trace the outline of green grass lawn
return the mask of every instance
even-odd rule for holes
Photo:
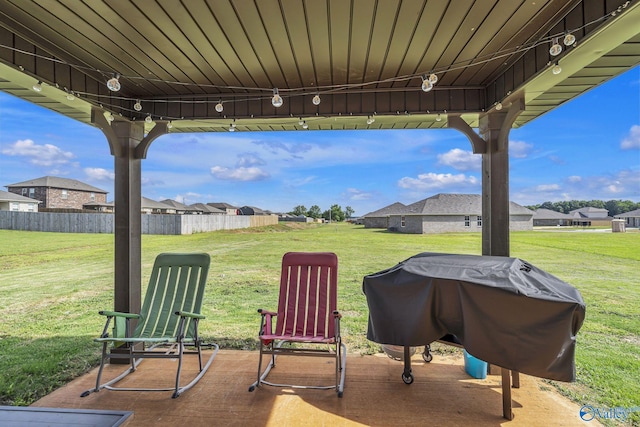
[[[212,260],[204,309],[207,318],[201,325],[201,332],[208,340],[218,342],[222,348],[255,349],[259,321],[258,308],[276,309],[281,256],[288,251],[332,251],[338,254],[340,287],[339,308],[343,314],[342,333],[349,351],[367,354],[378,351],[378,346],[366,340],[368,307],[361,288],[363,276],[392,266],[417,253],[426,251],[475,254],[481,254],[481,236],[477,233],[430,235],[405,235],[345,224],[281,225],[250,230],[224,231],[183,236],[142,236],[143,284],[147,281],[155,255],[164,251],[203,251],[211,254]],[[97,365],[100,347],[91,340],[101,331],[103,319],[96,311],[113,308],[113,235],[21,232],[0,229],[0,405],[28,405]],[[623,233],[587,232],[559,232],[552,230],[511,233],[511,255],[522,258],[577,287],[587,303],[586,320],[577,338],[577,383],[551,383],[576,402],[601,407],[640,407],[640,234],[635,230]],[[640,424],[640,413],[635,413],[631,424]]]

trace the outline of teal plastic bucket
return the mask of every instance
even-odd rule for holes
[[[464,352],[464,364],[466,373],[474,378],[479,379],[485,379],[487,375],[487,371],[488,363],[476,358],[468,353],[465,349]]]

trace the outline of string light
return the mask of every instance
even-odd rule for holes
[[[72,101],[76,98],[75,97],[72,91],[69,91],[69,90],[65,88],[66,94],[66,99],[70,101]]]
[[[119,81],[119,79],[120,75],[116,73],[112,78],[108,80],[106,84],[108,89],[114,92],[116,92],[120,90],[121,89],[121,85]]]
[[[437,114],[436,119],[437,122],[440,122],[442,119],[441,114]]]
[[[139,111],[138,112],[142,110],[142,106],[140,100],[138,99],[134,105],[133,107],[135,111]]]
[[[422,83],[421,87],[422,91],[427,92],[431,91],[433,88],[433,84],[427,75],[426,74],[422,76]]]
[[[235,132],[236,130],[236,125],[235,123],[231,123],[228,130],[230,131],[228,132]]]
[[[279,95],[278,90],[279,89],[275,88],[273,90],[273,96],[271,101],[273,106],[277,108],[281,107],[283,104],[283,100],[281,96]]]
[[[559,38],[555,38],[553,43],[549,51],[549,52],[551,56],[555,56],[559,55],[562,51],[562,47],[559,43]]]
[[[173,128],[172,120],[171,122],[170,120],[167,124],[167,129],[169,129]]]
[[[308,129],[309,126],[308,125],[304,120],[302,125],[303,129]]]
[[[576,37],[572,34],[569,32],[567,32],[564,37],[563,42],[565,46],[571,46],[575,44],[576,42]]]
[[[562,71],[562,69],[558,62],[556,62],[554,66],[552,68],[552,73],[555,75],[557,75],[561,73]]]
[[[152,119],[151,115],[147,115],[145,118],[145,122],[148,124],[149,124],[153,123],[153,119]]]
[[[215,106],[215,108],[216,112],[221,113],[223,112],[224,108],[222,101],[219,101]]]
[[[371,116],[368,116],[367,123],[366,121],[367,125],[370,125],[375,122],[375,118]]]
[[[318,90],[330,92],[383,83],[391,83],[414,80],[419,75],[422,79],[421,89],[427,92],[432,90],[438,79],[438,74],[460,70],[501,59],[519,53],[526,52],[538,46],[552,42],[549,52],[551,56],[557,56],[561,54],[564,46],[573,46],[576,42],[575,34],[590,26],[601,22],[622,13],[632,2],[626,1],[614,11],[585,23],[576,28],[567,29],[561,34],[550,35],[524,45],[520,45],[514,48],[479,55],[471,59],[462,60],[432,71],[428,74],[414,74],[398,76],[377,81],[371,81],[355,84],[317,86],[313,88],[300,87],[287,89],[291,96],[298,96],[305,95],[308,90]],[[133,75],[125,77],[129,80],[142,80],[146,82],[157,82],[184,87],[193,86],[201,88],[210,88],[232,90],[257,91],[273,90],[272,103],[276,108],[283,105],[283,100],[276,89],[227,86],[194,84],[177,81],[149,78]],[[83,69],[104,74],[102,70],[47,57],[10,46],[0,44],[1,48],[9,49],[22,54],[36,56],[41,59],[69,66],[81,70]],[[69,100],[84,94],[88,102],[98,105],[100,98],[104,96],[98,93],[73,92],[67,91]],[[110,91],[116,92],[121,89],[120,74],[115,72],[106,84]],[[312,98],[313,105],[319,106],[321,99],[318,91]],[[43,81],[38,81],[33,87],[34,91],[42,91]],[[216,111],[223,112],[223,101],[221,100],[215,107]],[[187,102],[184,100],[155,100],[151,102]],[[557,63],[552,68],[553,73],[562,68]],[[133,101],[134,99],[123,97],[119,99]],[[241,101],[253,100],[253,97],[247,97]],[[235,102],[240,99],[226,100],[225,102]],[[140,100],[137,101],[133,108],[137,111],[137,105]],[[563,37],[562,42],[558,41]]]

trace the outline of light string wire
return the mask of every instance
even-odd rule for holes
[[[204,89],[215,89],[238,90],[249,92],[265,92],[269,95],[237,97],[233,99],[225,98],[225,93],[213,94],[186,94],[174,95],[184,99],[165,99],[118,96],[113,94],[105,95],[79,91],[73,91],[64,87],[66,94],[82,97],[102,108],[106,105],[114,109],[118,109],[136,114],[144,114],[143,112],[99,101],[106,98],[145,103],[174,103],[207,104],[213,99],[217,99],[222,104],[270,99],[274,89],[270,88],[228,85],[200,84],[136,76],[130,76],[102,70],[85,65],[73,64],[57,58],[43,55],[9,46],[0,43],[0,47],[18,53],[70,67],[75,69],[99,73],[105,80],[117,74],[121,79],[133,81],[140,80],[150,82],[185,87],[194,87]],[[631,4],[629,0],[615,10],[573,29],[547,36],[534,42],[456,62],[448,66],[435,68],[425,73],[417,73],[366,82],[293,88],[280,88],[279,93],[285,93],[288,98],[303,96],[332,94],[354,89],[364,89],[371,86],[388,83],[394,83],[410,81],[425,75],[435,74],[437,75],[478,66],[520,53],[524,53],[541,45],[548,44],[563,36],[583,30],[588,27],[602,22],[623,12]],[[433,87],[434,90],[457,89],[454,87]],[[180,117],[168,117],[177,121]],[[555,60],[548,63],[551,65],[559,61]],[[160,119],[164,116],[154,115]],[[196,98],[209,98],[199,100]],[[23,70],[22,66],[18,67]]]

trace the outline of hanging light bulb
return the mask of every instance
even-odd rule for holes
[[[299,125],[302,126],[304,125],[305,121],[300,118],[298,122]]]
[[[312,99],[312,103],[317,106],[321,103],[321,99],[319,95],[320,94],[316,94]]]
[[[555,38],[553,44],[550,49],[549,52],[551,56],[555,56],[559,55],[562,51],[562,47],[559,43],[559,38]]]
[[[138,99],[134,105],[133,107],[135,111],[139,111],[138,112],[142,110],[142,106],[140,100]]]
[[[145,118],[145,122],[149,124],[152,123],[153,123],[153,119],[152,119],[151,115],[147,115]]]
[[[172,122],[170,120],[167,124],[167,129],[171,129],[173,126]]]
[[[562,71],[562,69],[558,62],[556,62],[554,66],[552,68],[552,73],[555,75],[557,75],[561,73]]]
[[[309,126],[308,125],[304,120],[302,125],[303,129],[308,129]]]
[[[279,89],[275,88],[273,90],[273,96],[271,101],[273,106],[277,108],[282,106],[283,104],[283,100],[281,96],[279,95],[278,90]]]
[[[116,92],[120,90],[121,89],[121,85],[119,81],[119,79],[120,75],[116,73],[112,78],[108,80],[106,84],[109,90]]]
[[[440,122],[442,120],[441,115],[442,114],[437,114],[436,119],[437,122]]]
[[[501,102],[497,102],[495,105],[495,109],[498,111],[502,110],[503,106]]]
[[[219,101],[215,106],[215,108],[216,112],[220,113],[223,112],[224,108],[222,101]]]
[[[435,82],[436,84],[438,80],[438,76],[437,75],[432,73],[432,74],[429,75],[429,81],[433,84],[431,85],[435,85]]]
[[[66,96],[67,100],[71,101],[75,99],[75,97],[72,91],[69,91],[65,89],[67,93],[66,92]]]
[[[433,89],[433,85],[429,78],[425,75],[423,75],[422,78],[422,83],[421,87],[422,91],[427,92],[431,91]]]
[[[33,90],[37,92],[41,92],[42,90],[42,81],[38,81],[37,83],[32,86]]]
[[[368,116],[367,123],[369,125],[370,125],[375,122],[375,118],[371,116]]]
[[[236,131],[236,127],[235,123],[231,123],[228,130],[230,131],[228,132],[234,132]]]
[[[572,34],[570,33],[566,33],[564,38],[563,42],[565,46],[570,46],[574,45],[576,41],[576,37]]]

